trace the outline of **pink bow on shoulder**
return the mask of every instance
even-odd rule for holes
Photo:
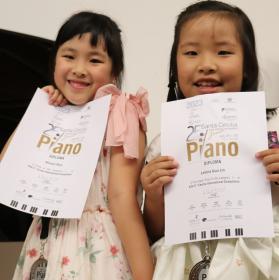
[[[111,84],[101,87],[97,92],[95,98],[98,98],[110,94],[112,95],[110,110],[107,128],[106,139],[105,146],[123,146],[125,158],[138,158],[139,136],[139,123],[141,126],[142,130],[146,132],[147,128],[146,121],[146,117],[149,112],[148,93],[143,87],[139,88],[135,95],[121,92],[116,86]]]

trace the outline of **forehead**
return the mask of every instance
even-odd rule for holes
[[[239,37],[239,33],[237,30],[237,25],[235,20],[227,15],[218,14],[214,13],[203,13],[205,14],[198,15],[187,21],[183,24],[180,33],[179,39],[180,43],[197,42],[203,41],[207,39],[211,40],[215,42],[226,42],[230,43],[240,42]]]

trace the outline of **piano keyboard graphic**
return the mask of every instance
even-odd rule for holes
[[[215,239],[229,237],[239,237],[243,236],[243,228],[237,228],[233,229],[227,228],[228,229],[220,230],[216,230],[216,229],[205,231],[201,231],[200,233],[196,232],[193,232],[189,233],[189,240],[192,241],[199,239],[203,240],[204,239]],[[199,236],[197,235],[200,234]]]
[[[10,206],[17,209],[17,210],[21,210],[32,214],[36,214],[40,216],[46,216],[57,217],[59,212],[60,211],[56,210],[44,209],[41,213],[37,213],[39,212],[39,208],[34,206],[30,206],[26,204],[19,204],[18,201],[13,200],[10,202]],[[49,214],[50,212],[50,216]]]

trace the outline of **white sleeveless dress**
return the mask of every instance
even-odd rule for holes
[[[274,225],[274,238],[248,238],[228,239],[209,241],[210,254],[212,258],[207,280],[275,280],[279,280],[279,205],[273,205]],[[203,242],[197,242],[172,246],[168,246],[164,245],[164,238],[162,238],[153,245],[152,249],[156,263],[153,280],[188,280],[191,268],[202,259],[205,254],[205,247]],[[153,141],[149,148],[146,160],[149,161],[160,154],[160,138],[158,135]],[[276,114],[268,122],[268,131],[272,131],[279,136],[279,109]],[[272,188],[276,188],[278,197],[279,186],[272,184]]]

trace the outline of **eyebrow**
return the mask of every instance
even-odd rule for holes
[[[94,51],[90,51],[89,54],[88,52],[89,56],[94,55],[99,55],[104,56],[105,54],[105,52],[98,51],[92,50]],[[68,47],[62,47],[61,50],[62,52],[67,51],[73,52],[77,52],[79,50],[74,49],[76,48]]]
[[[183,43],[180,46],[180,48],[187,47],[196,47],[200,45],[200,43],[199,42],[191,41],[187,42],[187,41]],[[233,46],[233,47],[237,45],[237,44],[233,42],[228,40],[228,41],[226,40],[224,41],[220,41],[215,43],[215,45],[220,46]]]
[[[217,45],[220,46],[218,45],[222,46],[225,45],[234,46],[238,45],[234,42],[229,40],[224,40],[226,41],[220,41],[215,44]]]
[[[183,42],[182,44],[178,46],[178,49],[182,49],[182,50],[186,48],[196,48],[201,44],[197,42]]]
[[[201,44],[197,42],[193,42],[189,41],[190,42],[185,42],[181,44],[181,47],[190,46],[197,46]]]
[[[69,47],[61,47],[61,51],[74,51],[72,52],[76,51],[76,49]]]

